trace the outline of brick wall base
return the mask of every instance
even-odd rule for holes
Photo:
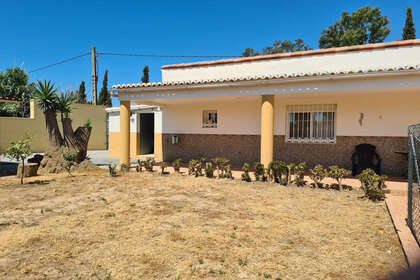
[[[348,136],[337,136],[337,140],[335,144],[315,144],[285,143],[284,136],[276,135],[274,141],[274,158],[288,162],[297,162],[304,161],[311,167],[317,164],[321,164],[325,166],[334,165],[338,165],[350,169],[351,167],[351,156],[356,145],[363,143],[368,143],[376,146],[378,154],[382,157],[382,171],[384,174],[397,175],[402,175],[407,168],[407,159],[402,155],[394,153],[397,151],[405,151],[407,148],[407,137]],[[245,162],[252,163],[260,159],[260,135],[248,135],[178,134],[179,138],[179,144],[171,144],[171,134],[163,134],[163,157],[165,161],[171,161],[176,158],[180,157],[185,161],[203,156],[208,158],[219,157],[224,157],[229,158],[234,165],[241,165]]]

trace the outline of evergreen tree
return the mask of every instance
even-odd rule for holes
[[[86,104],[87,102],[87,97],[85,91],[85,82],[83,81],[82,80],[79,86],[79,89],[77,93],[76,103],[82,104]]]
[[[246,48],[242,54],[241,56],[244,57],[255,56],[260,55],[264,55],[280,53],[292,52],[308,50],[312,49],[307,45],[303,43],[305,42],[301,39],[299,38],[294,41],[294,42],[287,40],[275,40],[273,44],[264,48],[263,48],[261,52],[256,50],[253,48]]]
[[[332,25],[322,31],[319,41],[319,48],[327,48],[344,46],[359,45],[370,43],[378,43],[383,42],[390,32],[388,16],[382,16],[379,7],[372,8],[369,6],[359,8],[359,9],[350,14],[347,12],[343,12],[340,19],[339,19]]]
[[[112,106],[112,102],[110,94],[107,88],[108,84],[108,70],[105,70],[103,81],[103,84],[101,89],[99,95],[98,105]]]
[[[411,7],[407,7],[406,14],[406,18],[405,25],[403,29],[403,35],[402,33],[403,40],[409,40],[417,38],[415,34],[416,32],[412,16],[412,11]]]
[[[149,68],[146,64],[143,69],[143,76],[141,78],[141,82],[144,83],[149,83]]]

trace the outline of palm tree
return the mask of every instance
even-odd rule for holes
[[[62,146],[63,140],[58,126],[56,114],[58,110],[58,102],[57,89],[54,84],[49,81],[43,80],[45,81],[38,81],[35,87],[34,96],[40,109],[43,111],[45,117],[47,132],[48,130],[49,140],[50,144],[54,146]]]

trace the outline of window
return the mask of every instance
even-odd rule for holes
[[[290,105],[286,106],[287,117],[286,132],[286,142],[304,142],[327,143],[335,143],[336,137],[336,116],[337,104],[318,104],[316,105]]]
[[[203,118],[202,127],[205,128],[217,128],[217,111],[215,110],[204,110],[203,113]]]

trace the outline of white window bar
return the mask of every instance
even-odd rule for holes
[[[315,104],[311,105],[286,105],[286,142],[294,142],[335,143],[336,139],[336,116],[337,104]]]

